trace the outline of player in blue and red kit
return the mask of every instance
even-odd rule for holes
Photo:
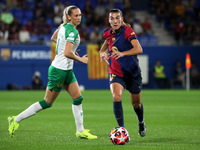
[[[99,52],[100,54],[101,61],[104,60],[108,63],[109,67],[110,81],[110,88],[113,98],[113,108],[114,112],[118,125],[124,127],[124,123],[122,103],[122,95],[124,90],[127,89],[130,94],[131,102],[136,113],[138,118],[139,129],[139,133],[142,137],[146,135],[146,127],[144,122],[143,111],[143,106],[141,102],[141,96],[142,82],[141,71],[139,66],[139,62],[136,55],[143,53],[142,47],[140,45],[137,39],[136,35],[130,26],[126,25],[123,20],[122,12],[118,9],[112,9],[109,13],[109,19],[110,27],[104,31],[103,36],[105,39],[104,43]],[[105,51],[108,47],[110,54],[106,54]],[[107,62],[111,57],[111,63]]]

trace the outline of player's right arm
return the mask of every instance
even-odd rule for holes
[[[72,42],[67,41],[65,45],[64,54],[64,56],[74,60],[77,61],[81,62],[85,64],[87,64],[88,60],[87,54],[81,57],[80,57],[73,53],[72,49],[74,45]]]
[[[51,38],[52,41],[56,43],[57,43],[58,32],[59,30],[64,24],[60,24],[60,25],[53,34]]]
[[[110,64],[108,61],[109,58],[110,60],[110,55],[105,53],[105,50],[108,49],[109,44],[108,44],[107,40],[105,40],[99,52],[100,54],[100,61],[101,63],[103,58],[109,66]]]

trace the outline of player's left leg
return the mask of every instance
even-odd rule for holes
[[[139,128],[139,133],[141,137],[142,135],[142,137],[146,135],[146,127],[144,123],[143,110],[143,106],[141,102],[141,95],[142,91],[141,93],[142,87],[142,79],[140,74],[139,76],[138,76],[134,78],[128,78],[127,82],[126,80],[127,90],[129,91],[132,105],[133,105],[134,110],[137,115]]]
[[[138,118],[139,132],[140,136],[143,137],[146,135],[146,127],[144,122],[143,111],[143,104],[141,102],[141,92],[138,94],[134,94],[130,93],[131,101],[132,104],[134,108],[134,110],[136,113]]]
[[[86,129],[84,129],[83,122],[83,114],[82,105],[83,95],[82,97],[81,93],[79,89],[79,86],[77,81],[74,82],[63,86],[65,89],[69,94],[72,98],[73,100],[72,105],[72,109],[75,120],[77,132],[76,131],[76,135],[78,138],[95,139],[97,138],[98,137],[89,133],[90,130]]]
[[[36,102],[31,105],[26,109],[22,112],[16,116],[9,116],[8,119],[9,126],[8,130],[11,137],[13,137],[14,133],[18,128],[19,126],[19,122],[20,122],[24,119],[25,119],[34,115],[40,111],[46,109],[46,108],[50,108],[52,105],[57,96],[58,96],[59,92],[49,90],[48,86],[46,89],[46,93],[44,99],[38,102]]]

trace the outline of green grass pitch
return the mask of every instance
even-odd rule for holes
[[[117,126],[113,113],[112,98],[109,90],[87,90],[82,93],[84,97],[83,103],[84,119],[84,127],[91,130],[91,133],[98,136],[98,140],[93,140],[77,139],[75,136],[75,124],[71,108],[72,101],[67,92],[62,91],[51,108],[40,112],[36,115],[30,118],[23,120],[20,125],[13,138],[10,137],[8,133],[8,126],[7,117],[10,115],[16,115],[35,102],[43,99],[45,91],[0,91],[0,150],[41,150],[45,149],[52,150],[76,150],[80,149],[85,150],[117,150],[122,149],[129,150],[200,150],[200,90],[194,90],[189,91],[181,90],[143,90],[142,97],[144,108],[145,121],[147,128],[147,135],[143,138],[138,135],[138,127],[136,115],[131,105],[129,95],[127,91],[124,92],[123,97],[123,105],[125,126],[129,133],[130,134],[131,142],[125,145],[114,145],[110,142],[109,135],[111,129]]]

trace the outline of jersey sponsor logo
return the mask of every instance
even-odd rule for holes
[[[74,40],[74,38],[70,37],[68,37],[67,40]]]
[[[57,84],[57,87],[60,88],[63,86],[63,83],[61,82]]]
[[[118,51],[118,48],[115,46],[114,45],[111,49],[113,52],[113,50]]]
[[[69,35],[70,37],[74,36],[74,33],[72,31]]]
[[[2,48],[1,51],[1,59],[4,61],[6,61],[10,59],[11,54],[10,49],[6,48]]]

